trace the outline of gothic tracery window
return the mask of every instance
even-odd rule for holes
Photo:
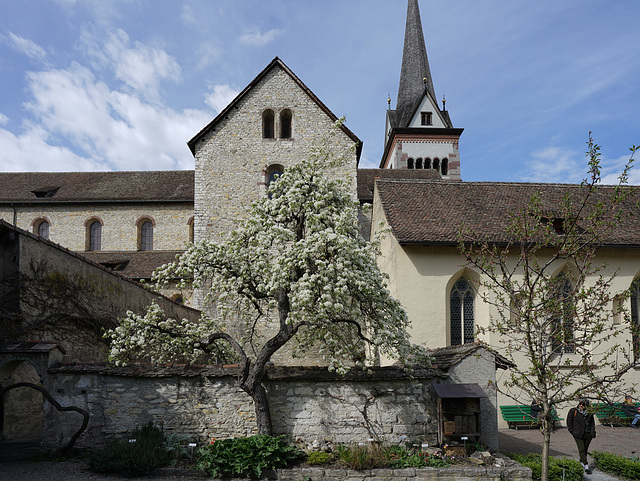
[[[574,289],[569,278],[565,275],[561,275],[558,279],[556,293],[553,298],[557,303],[552,310],[554,317],[552,324],[552,348],[554,353],[574,353],[574,305],[572,293]]]
[[[450,293],[450,323],[451,345],[458,345],[466,343],[474,342],[475,338],[474,333],[474,296],[471,284],[467,279],[460,277],[454,284]]]

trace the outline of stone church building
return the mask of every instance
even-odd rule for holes
[[[400,80],[395,110],[387,109],[383,155],[378,169],[358,169],[362,141],[344,125],[331,137],[337,118],[280,58],[275,57],[227,107],[187,143],[195,159],[195,171],[158,172],[0,173],[0,220],[61,245],[103,267],[135,280],[148,280],[155,268],[174,259],[191,242],[227,234],[232,229],[234,220],[242,217],[254,200],[265,195],[267,186],[292,163],[303,161],[323,139],[330,139],[325,147],[350,160],[344,170],[330,172],[332,176],[349,180],[360,203],[372,205],[372,215],[364,223],[374,236],[382,225],[390,228],[383,240],[379,267],[389,275],[389,290],[404,306],[412,323],[413,340],[434,349],[473,343],[478,340],[477,328],[486,325],[494,313],[472,286],[472,279],[478,279],[480,274],[462,266],[464,262],[457,250],[457,232],[462,223],[474,227],[479,237],[497,241],[505,226],[507,212],[527,201],[535,191],[543,191],[551,209],[570,186],[464,181],[459,143],[464,129],[455,127],[443,101],[438,102],[432,80],[417,0],[409,0]],[[620,269],[613,288],[620,291],[628,289],[640,275],[640,218],[630,218],[598,254],[612,270]],[[640,324],[640,292],[637,287],[629,301],[633,323]],[[639,341],[628,333],[623,341],[639,356]],[[640,370],[636,369],[625,379],[630,383],[640,381]],[[175,300],[183,300],[183,293],[171,291],[164,293]],[[612,327],[617,322],[612,304]],[[558,274],[572,266],[558,266]],[[499,404],[513,404],[506,399],[500,399]]]

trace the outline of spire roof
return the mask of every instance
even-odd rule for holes
[[[408,0],[407,14],[401,74],[396,107],[398,127],[407,127],[415,110],[424,95],[425,87],[435,101],[436,97],[429,66],[418,4],[418,0]]]

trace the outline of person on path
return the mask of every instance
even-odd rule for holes
[[[580,461],[583,466],[586,473],[591,475],[592,471],[588,464],[587,455],[589,445],[592,439],[596,437],[594,414],[588,412],[589,400],[584,399],[579,401],[578,407],[571,408],[567,416],[567,428],[574,438],[578,449]]]
[[[628,417],[633,418],[631,422],[631,427],[635,428],[639,428],[638,424],[640,420],[640,407],[636,407],[631,396],[627,395],[622,405],[622,410]]]

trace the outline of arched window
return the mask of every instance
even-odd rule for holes
[[[191,217],[188,221],[188,242],[193,243],[194,241],[194,217]]]
[[[424,169],[431,169],[431,159],[427,157],[427,158],[424,159]]]
[[[86,250],[91,251],[101,251],[101,245],[102,225],[100,221],[96,219],[92,219],[87,224],[86,243],[85,241]]]
[[[148,218],[143,218],[138,221],[138,250],[145,251],[149,251],[153,250],[153,239],[154,223],[152,219]]]
[[[280,138],[288,139],[292,137],[292,115],[290,110],[286,109],[281,112],[280,117]]]
[[[275,138],[275,118],[273,110],[265,110],[263,113],[263,138]]]
[[[440,169],[440,162],[438,158],[434,158],[433,161],[433,169],[439,171]]]
[[[450,293],[450,323],[451,345],[457,345],[474,342],[474,296],[471,284],[467,279],[460,277],[454,284]]]
[[[441,171],[442,175],[448,175],[448,160],[447,158],[443,158],[441,162]]]
[[[271,184],[277,180],[284,172],[284,167],[277,164],[273,164],[266,169],[265,176],[266,189],[268,190]]]
[[[556,292],[550,304],[554,318],[551,325],[552,331],[551,335],[552,339],[552,349],[554,353],[574,353],[574,316],[573,287],[569,278],[564,273],[557,278],[554,282],[555,286],[551,289]]]
[[[36,219],[33,224],[33,233],[44,239],[49,239],[50,223],[45,219]]]
[[[410,169],[414,169],[414,159],[412,158],[408,158],[407,163],[407,168]]]
[[[631,289],[631,309],[632,331],[632,339],[634,355],[635,360],[640,358],[640,277],[633,282]]]
[[[417,169],[421,169],[423,168],[422,161],[423,163],[422,158],[418,158],[417,160],[416,158],[416,163],[415,168]]]

